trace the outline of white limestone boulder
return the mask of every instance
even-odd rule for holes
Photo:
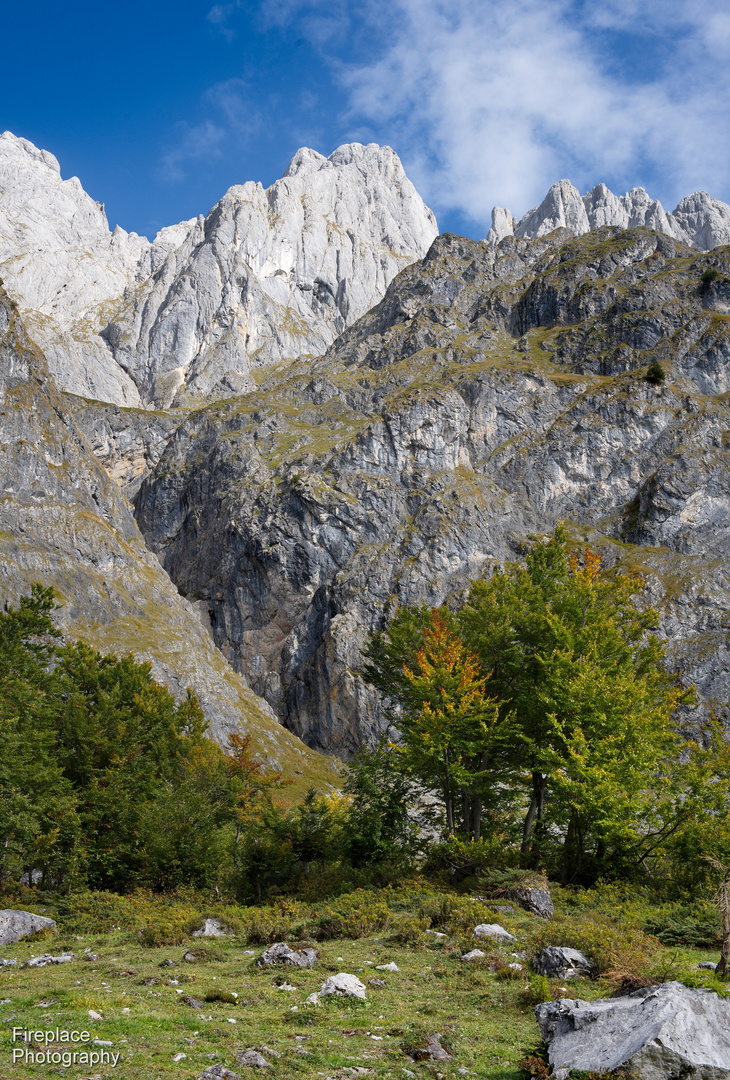
[[[473,936],[479,938],[488,938],[495,941],[502,942],[515,942],[516,938],[498,924],[478,924],[473,931]]]
[[[0,913],[0,945],[7,945],[45,929],[56,930],[56,922],[52,919],[21,910],[9,909],[2,909]]]
[[[608,1073],[621,1068],[639,1080],[669,1080],[673,1077],[690,1077],[694,1080],[728,1080],[730,1076],[730,1001],[709,990],[691,989],[678,982],[671,982],[636,991],[624,997],[587,1001],[565,999],[538,1005],[535,1012],[542,1036],[548,1046],[549,1059],[554,1075],[565,1077],[571,1071]]]
[[[542,950],[533,960],[533,967],[540,974],[549,978],[570,978],[586,976],[590,977],[596,973],[596,965],[581,952],[572,948],[559,946],[551,946]]]
[[[271,945],[263,952],[256,962],[258,966],[272,966],[282,964],[304,968],[314,966],[318,958],[318,952],[312,948],[292,949],[287,943],[279,942]]]
[[[319,993],[320,998],[330,995],[335,995],[343,997],[348,996],[355,997],[362,1000],[366,1000],[366,987],[355,975],[347,973],[340,973],[331,976],[323,983]]]

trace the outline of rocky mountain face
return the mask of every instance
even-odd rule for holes
[[[730,415],[730,246],[730,208],[700,192],[668,214],[638,189],[619,200],[601,185],[585,197],[563,181],[521,223],[498,209],[487,242],[441,235],[390,149],[352,144],[328,157],[301,150],[277,184],[233,187],[207,216],[162,231],[153,242],[108,227],[103,211],[74,180],[62,181],[55,158],[6,133],[0,140],[0,271],[10,295],[0,294],[0,441],[2,449],[1,596],[13,602],[36,580],[56,586],[66,631],[100,648],[147,657],[175,693],[196,688],[219,739],[242,717],[268,758],[296,775],[335,778],[304,745],[346,757],[385,729],[380,703],[359,676],[363,645],[400,604],[440,604],[565,520],[574,541],[600,549],[607,564],[645,577],[644,600],[659,608],[671,666],[699,688],[698,704],[683,717],[689,727],[713,710],[729,725],[730,655],[727,642]],[[656,359],[667,372],[662,386],[646,381],[647,366]]]
[[[568,180],[561,180],[552,185],[540,206],[531,210],[518,221],[506,208],[495,207],[492,212],[492,226],[487,236],[488,242],[497,243],[507,236],[536,239],[548,234],[557,228],[567,228],[575,237],[604,226],[616,226],[623,229],[644,226],[660,231],[690,246],[706,251],[718,246],[730,244],[730,206],[702,191],[683,198],[672,213],[665,212],[660,202],[651,199],[643,188],[635,188],[623,196],[617,197],[602,183],[583,196]]]
[[[497,245],[445,235],[437,239],[424,260],[405,269],[390,286],[383,301],[338,338],[322,357],[275,368],[250,393],[199,409],[182,421],[134,501],[139,528],[184,596],[197,596],[209,612],[217,647],[286,724],[310,745],[346,756],[384,729],[378,703],[358,675],[363,644],[399,604],[440,603],[502,561],[518,558],[530,536],[546,534],[563,519],[577,541],[592,544],[610,565],[645,576],[645,601],[659,608],[671,666],[697,685],[700,703],[684,717],[687,724],[713,709],[726,720],[730,673],[727,631],[730,500],[730,249],[704,254],[656,230],[602,228],[577,239],[564,229],[533,241],[507,237]],[[646,381],[646,366],[656,358],[668,373],[664,386]]]
[[[389,148],[352,144],[340,147],[328,158],[304,148],[294,156],[283,178],[267,189],[254,182],[233,186],[207,215],[163,229],[152,242],[118,228],[110,233],[103,208],[86,195],[77,179],[62,180],[56,158],[6,131],[0,138],[0,275],[34,339],[41,345],[59,389],[122,406],[153,408],[192,403],[253,389],[255,370],[278,360],[320,354],[342,330],[377,302],[399,269],[424,255],[437,232],[436,223],[406,176],[397,155]]]
[[[0,288],[0,448],[2,456],[0,514],[0,595],[4,602],[16,603],[35,581],[53,587],[62,606],[56,614],[61,628],[72,638],[81,639],[105,652],[129,653],[152,662],[153,672],[180,699],[190,685],[196,690],[210,722],[212,734],[223,743],[228,732],[242,728],[251,732],[257,751],[269,761],[320,785],[337,779],[330,765],[281,729],[268,706],[252,692],[220,655],[194,606],[181,597],[142,538],[128,502],[89,450],[63,396],[57,391],[40,351],[26,332],[16,306]]]

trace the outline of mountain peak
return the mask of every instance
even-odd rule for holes
[[[602,182],[583,196],[569,180],[563,179],[553,184],[539,206],[530,210],[519,221],[504,207],[495,207],[492,212],[492,226],[486,239],[496,245],[506,236],[512,235],[528,239],[537,239],[560,227],[565,228],[577,236],[606,225],[624,228],[645,226],[667,234],[689,245],[705,251],[730,242],[730,206],[702,191],[683,198],[672,213],[665,211],[661,203],[650,196],[643,187],[635,187],[622,196],[617,196]]]

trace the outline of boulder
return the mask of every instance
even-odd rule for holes
[[[257,961],[257,966],[270,966],[281,964],[296,966],[304,968],[314,966],[318,958],[318,952],[312,948],[306,948],[295,950],[285,943],[280,942],[271,945],[264,951]]]
[[[320,997],[334,994],[338,996],[353,996],[362,1000],[366,1000],[366,989],[364,985],[355,975],[346,973],[340,973],[331,976],[323,983],[319,993]]]
[[[5,909],[0,911],[0,945],[11,944],[23,938],[45,929],[56,930],[56,922],[52,919],[21,910]]]
[[[215,919],[206,919],[202,928],[190,934],[192,938],[207,937],[214,937],[231,936],[229,931],[225,930],[219,920]]]
[[[239,1075],[220,1064],[216,1064],[206,1068],[199,1076],[199,1080],[240,1080]]]
[[[59,955],[45,954],[32,958],[26,962],[25,967],[42,967],[51,964],[59,964],[72,961],[75,957],[73,953],[64,953]]]
[[[525,910],[542,918],[548,920],[552,919],[554,912],[554,908],[547,881],[527,885],[516,885],[507,887],[500,891],[499,895],[513,901]]]
[[[538,973],[549,978],[569,978],[595,975],[597,970],[596,965],[581,952],[572,948],[552,946],[544,949],[533,959],[533,966]]]
[[[239,1051],[236,1057],[236,1061],[237,1065],[247,1067],[271,1067],[270,1063],[259,1053],[254,1050],[248,1050],[244,1051]]]
[[[490,938],[497,941],[510,942],[516,941],[516,938],[507,932],[503,927],[498,924],[479,924],[474,928],[473,937]]]
[[[694,1080],[728,1080],[730,1076],[730,1002],[709,990],[688,988],[677,981],[638,990],[624,997],[587,1001],[565,999],[538,1005],[535,1012],[543,1039],[547,1044],[553,1074],[566,1076],[568,1070],[607,1073],[621,1068],[640,1080],[668,1080],[672,1077],[690,1077]]]
[[[444,1061],[451,1060],[451,1056],[440,1043],[442,1036],[439,1032],[430,1035],[426,1035],[424,1041],[425,1045],[410,1052],[410,1056],[416,1061]]]

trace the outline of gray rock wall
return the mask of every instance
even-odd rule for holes
[[[7,132],[0,136],[0,272],[10,295],[19,305],[28,331],[40,345],[59,388],[74,394],[130,407],[155,408],[229,396],[254,387],[254,371],[278,360],[322,353],[341,330],[379,301],[396,272],[425,253],[437,233],[436,221],[409,181],[396,154],[389,148],[355,143],[340,147],[328,158],[305,148],[296,153],[283,178],[266,190],[254,181],[232,187],[207,215],[163,229],[152,242],[118,228],[110,233],[103,208],[86,194],[77,178],[62,180],[56,158]]]
[[[0,601],[15,604],[34,582],[53,586],[62,605],[56,619],[67,637],[83,640],[104,652],[127,653],[151,662],[154,675],[180,699],[190,685],[197,693],[211,725],[211,734],[223,743],[231,730],[246,730],[252,733],[255,749],[274,769],[285,765],[290,774],[307,774],[318,784],[335,778],[328,762],[317,759],[301,743],[279,727],[271,711],[226,664],[194,606],[182,598],[142,538],[126,499],[91,453],[62,396],[57,392],[40,352],[25,331],[16,307],[0,288],[0,541]]]
[[[279,370],[250,394],[199,410],[180,426],[135,500],[141,531],[183,593],[205,598],[218,647],[287,725],[311,745],[346,755],[384,729],[380,706],[358,675],[363,644],[399,604],[440,603],[496,564],[518,557],[529,537],[549,533],[562,518],[577,539],[601,549],[607,563],[646,577],[646,600],[659,608],[672,666],[699,687],[701,704],[684,718],[689,725],[712,709],[726,716],[730,676],[725,613],[730,604],[727,555],[730,446],[724,355],[730,329],[719,307],[730,284],[730,252],[724,248],[706,257],[655,231],[605,229],[576,240],[564,231],[535,242],[508,238],[498,246],[441,236],[421,263],[406,269],[391,285],[382,303],[337,339],[324,358]],[[646,365],[656,357],[667,367],[668,383],[658,388],[645,381]],[[702,275],[711,265],[719,279],[708,284]]]

